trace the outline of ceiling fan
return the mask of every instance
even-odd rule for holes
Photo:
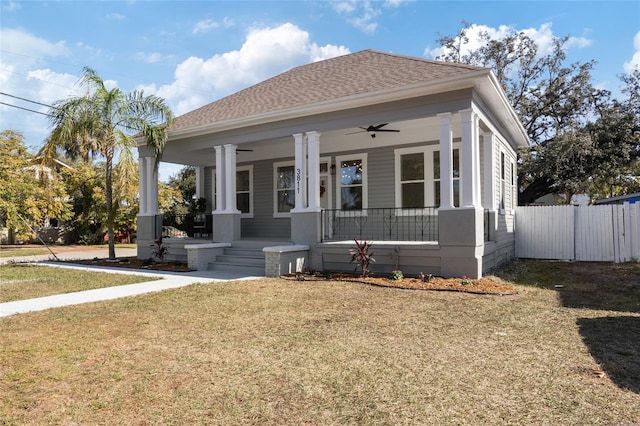
[[[400,130],[394,129],[388,129],[382,128],[388,125],[390,123],[383,123],[375,126],[374,125],[370,125],[367,127],[358,126],[361,130],[356,132],[348,133],[349,134],[353,134],[357,133],[368,132],[371,137],[374,138],[376,137],[376,132],[400,132]]]

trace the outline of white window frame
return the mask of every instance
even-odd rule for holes
[[[368,178],[367,157],[367,153],[355,153],[353,154],[337,156],[335,157],[336,171],[336,177],[335,181],[336,189],[336,206],[338,209],[336,213],[339,216],[367,216],[366,210],[368,207]],[[341,198],[342,192],[342,186],[340,172],[341,174],[341,162],[351,160],[362,160],[362,210],[342,210],[342,202]]]
[[[241,218],[254,218],[254,200],[253,193],[254,195],[253,186],[253,165],[249,165],[245,166],[236,166],[236,173],[243,171],[249,171],[249,213],[241,213]],[[237,191],[237,175],[236,178],[236,201],[237,199],[237,195],[240,191]],[[237,200],[236,203],[236,210],[237,208]]]
[[[294,175],[295,173],[295,161],[291,160],[289,161],[277,162],[273,163],[273,218],[291,218],[291,212],[278,212],[278,187],[277,183],[278,179],[278,169],[282,167],[294,167]],[[295,182],[293,180],[291,190],[295,192]],[[295,206],[291,208],[295,208]]]
[[[499,215],[506,215],[506,181],[507,155],[505,151],[501,147],[500,154],[498,164],[498,176],[500,184],[499,185],[500,190],[499,199]]]
[[[217,205],[217,201],[216,194],[217,196],[216,179],[216,170],[217,169],[213,168],[211,173],[212,179],[211,177],[212,187],[212,211],[216,212]]]
[[[440,152],[440,147],[437,143],[433,145],[427,145],[405,148],[399,148],[394,150],[395,169],[395,207],[402,209],[401,155],[423,153],[424,157],[424,198],[426,207],[436,207],[436,195],[434,187],[435,183],[441,180],[434,177],[435,171],[433,166],[434,154],[436,151]],[[425,210],[414,209],[408,211],[398,210],[395,214],[406,216],[425,214],[430,213]],[[457,142],[452,144],[452,149],[456,149],[461,153],[461,142]],[[459,191],[463,170],[460,168],[460,176],[451,178],[454,182],[456,179],[459,183]]]

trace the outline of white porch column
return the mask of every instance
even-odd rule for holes
[[[204,166],[196,166],[195,169],[195,181],[196,179],[195,195],[196,199],[202,197],[204,197]]]
[[[439,141],[440,163],[440,209],[450,209],[454,208],[453,201],[453,147],[451,121],[451,113],[438,114],[440,131]]]
[[[146,196],[147,202],[147,214],[154,215],[158,213],[158,175],[157,170],[155,166],[155,161],[154,157],[145,157],[146,165],[146,176],[147,192]]]
[[[147,198],[148,188],[147,188],[146,161],[145,157],[139,157],[139,215],[143,215],[147,214]]]
[[[473,135],[473,145],[472,143],[473,151],[474,174],[473,179],[474,183],[473,198],[473,205],[480,208],[482,205],[481,173],[480,166],[480,139],[479,116],[475,112],[473,115],[473,123],[472,127]]]
[[[477,124],[474,112],[470,109],[460,111],[461,121],[462,150],[461,155],[462,182],[461,187],[461,207],[480,207],[477,201],[479,197],[476,193],[477,186],[476,182],[479,176],[478,169],[479,169],[477,152],[478,148],[478,144],[474,137],[477,135],[477,130],[473,130]]]
[[[302,133],[293,134],[295,144],[294,149],[295,156],[294,171],[295,201],[295,206],[293,210],[303,210],[307,208],[306,187],[306,174],[307,169],[306,146],[305,135]]]
[[[307,151],[308,159],[308,209],[312,211],[320,211],[320,179],[319,175],[320,161],[319,139],[321,134],[315,131],[306,132],[307,137],[308,153]]]
[[[216,160],[215,162],[216,166],[215,173],[216,197],[216,207],[215,212],[221,212],[225,210],[225,203],[226,199],[224,195],[225,185],[226,180],[225,177],[225,163],[223,153],[223,147],[218,145],[214,147]]]
[[[236,145],[232,144],[224,144],[225,154],[225,207],[225,211],[231,213],[240,213],[237,209],[236,194]]]
[[[495,195],[496,194],[495,187],[496,169],[495,146],[495,137],[493,133],[483,133],[484,179],[483,206],[491,211],[495,211]]]

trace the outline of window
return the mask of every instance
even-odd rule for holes
[[[408,208],[438,207],[440,203],[440,153],[437,145],[432,145],[412,148],[404,148],[395,150],[396,170],[396,207]],[[454,205],[459,207],[460,191],[460,149],[456,147],[453,151],[453,173]]]
[[[515,165],[513,161],[511,161],[511,209],[515,209],[517,205],[517,196],[518,194],[516,182],[517,182],[517,177]]]
[[[243,217],[253,217],[252,182],[253,166],[243,166],[236,169],[236,195],[237,209],[241,211]]]
[[[342,210],[359,210],[366,209],[368,203],[367,191],[366,166],[367,158],[366,154],[357,154],[350,156],[336,156],[336,162],[338,170],[337,189],[337,202]]]
[[[285,162],[283,163],[274,163],[274,217],[288,217],[291,209],[295,207],[295,189],[294,166],[293,162]]]
[[[505,153],[501,151],[500,156],[500,206],[499,206],[501,215],[505,213],[506,182],[505,169]]]
[[[460,206],[460,148],[453,148],[453,171],[452,175],[453,185],[453,204],[456,208]],[[436,149],[433,153],[433,174],[434,196],[434,200],[433,204],[435,207],[439,207],[441,203],[440,182],[440,152]]]
[[[411,153],[400,155],[400,174],[401,200],[400,207],[405,208],[421,208],[425,206],[425,184],[424,161],[424,153],[421,152],[417,153]]]

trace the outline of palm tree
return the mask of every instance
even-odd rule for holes
[[[58,149],[73,158],[81,158],[86,161],[100,156],[105,159],[105,196],[106,200],[109,253],[109,259],[115,259],[114,226],[118,203],[114,203],[114,161],[117,157],[121,160],[120,169],[129,169],[133,158],[132,152],[135,147],[134,135],[145,139],[148,147],[155,153],[156,168],[160,160],[168,135],[168,130],[173,121],[174,116],[164,99],[153,95],[145,96],[142,90],[125,93],[116,87],[109,90],[99,75],[91,68],[85,67],[81,84],[86,87],[86,95],[55,102],[49,112],[50,120],[53,130],[41,153],[45,159],[52,159]],[[120,173],[121,177],[128,173]]]

